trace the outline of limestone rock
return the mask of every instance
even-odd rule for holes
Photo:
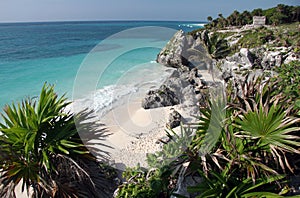
[[[174,127],[180,126],[181,120],[182,122],[182,117],[180,113],[177,111],[173,109],[173,110],[169,115],[168,122],[166,124],[167,127],[171,129],[176,128]]]
[[[175,94],[170,88],[165,85],[162,85],[159,89],[155,90],[150,90],[147,94],[147,95],[142,101],[142,107],[145,109],[150,109],[154,108],[161,107],[171,106],[179,104],[179,101]]]
[[[288,53],[286,58],[283,63],[286,64],[290,63],[292,61],[299,60],[300,59],[300,55],[293,52],[289,52],[291,53]]]
[[[268,51],[264,53],[264,56],[262,60],[261,65],[263,68],[264,69],[270,69],[274,67],[275,66],[280,66],[281,64],[282,59],[281,54],[281,52],[279,51]]]
[[[157,56],[157,62],[166,66],[178,68],[182,66],[183,65],[188,65],[187,63],[187,59],[185,58],[185,54],[184,54],[189,47],[190,37],[188,41],[186,35],[182,30],[179,30],[172,38]]]
[[[198,176],[187,176],[185,177],[181,175],[180,174],[177,185],[175,192],[175,193],[185,197],[195,197],[200,194],[196,193],[189,193],[187,189],[187,188],[191,186],[195,186],[203,182],[203,178],[202,178]],[[171,198],[173,198],[178,197],[172,195]]]
[[[192,68],[196,67],[200,69],[207,69],[211,66],[212,61],[203,43],[204,42],[201,38],[201,35],[198,35],[195,39],[193,36],[185,34],[182,30],[177,32],[157,56],[157,62],[166,66],[178,68],[185,66]]]
[[[231,65],[231,69],[237,68],[248,69],[252,67],[254,62],[254,60],[253,56],[250,51],[246,48],[242,48],[241,50],[240,48],[240,52],[238,52],[231,56],[226,58],[226,62],[224,62],[228,65]]]

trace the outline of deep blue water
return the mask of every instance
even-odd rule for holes
[[[108,37],[126,29],[147,26],[156,26],[172,28],[176,30],[181,29],[185,31],[190,31],[200,27],[194,24],[201,24],[201,22],[172,22],[144,21],[100,21],[95,22],[56,22],[34,23],[14,23],[0,24],[0,108],[13,101],[19,101],[23,98],[28,96],[32,97],[38,94],[44,82],[55,84],[56,88],[59,93],[67,93],[69,97],[72,92],[74,82],[78,69],[88,53],[100,42]],[[155,48],[148,48],[124,54],[116,61],[108,75],[104,80],[103,85],[109,85],[112,78],[119,78],[123,73],[124,68],[130,68],[137,64],[149,63],[155,59],[159,49]],[[98,49],[98,51],[112,51],[119,48],[119,43],[114,43]],[[148,42],[150,38],[137,38],[137,42]],[[160,44],[164,45],[169,38],[167,38]]]

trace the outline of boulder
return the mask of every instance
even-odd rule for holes
[[[181,120],[182,122],[182,117],[180,113],[177,111],[173,109],[172,110],[169,115],[168,122],[166,124],[167,127],[171,129],[176,128],[174,127],[180,126]]]
[[[290,63],[292,61],[299,60],[300,59],[300,55],[293,52],[289,52],[291,53],[288,53],[286,58],[283,63],[286,64]]]
[[[248,69],[252,67],[254,62],[254,59],[252,53],[246,48],[241,48],[240,51],[231,56],[226,58],[226,61],[223,63],[230,65],[231,69],[237,68]]]
[[[179,175],[178,182],[176,186],[175,193],[182,196],[183,197],[196,197],[200,194],[198,193],[192,193],[188,192],[188,187],[195,186],[196,186],[203,182],[203,178],[202,178],[198,176],[189,176]],[[171,198],[175,198],[179,196],[177,196],[171,195]]]
[[[280,66],[282,61],[281,52],[279,51],[266,51],[264,54],[263,58],[261,62],[261,65],[263,69],[270,69],[274,67],[275,66]]]
[[[244,64],[244,68],[251,68],[253,65],[254,60],[253,56],[250,51],[246,48],[241,48],[240,50],[241,62],[245,63]]]
[[[162,85],[159,89],[155,90],[151,90],[147,93],[146,97],[142,100],[142,107],[145,109],[150,109],[154,108],[161,107],[171,106],[179,104],[179,101],[177,97],[173,91],[168,87],[166,85]]]
[[[228,82],[231,77],[232,79],[233,75],[233,74],[231,70],[225,70],[222,72],[222,76],[221,74],[222,80],[223,78],[225,82]]]

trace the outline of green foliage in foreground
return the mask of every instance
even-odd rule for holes
[[[211,127],[211,123],[215,126],[215,121],[219,116],[211,110],[217,106],[218,98],[213,98],[208,107],[201,109],[201,115],[194,131],[189,131],[188,136],[193,134],[191,142],[180,152],[170,152],[173,142],[164,146],[162,151],[150,155],[149,161],[152,167],[158,167],[165,162],[162,156],[167,156],[171,153],[178,155],[169,165],[173,173],[169,182],[180,182],[190,176],[203,178],[201,182],[187,188],[188,192],[197,197],[218,197],[222,198],[241,197],[280,197],[292,195],[293,189],[299,187],[290,185],[289,180],[294,173],[299,173],[299,165],[295,159],[299,159],[300,153],[300,141],[299,130],[300,120],[293,109],[297,107],[297,102],[290,103],[290,97],[296,100],[298,90],[289,87],[299,87],[298,76],[288,70],[297,66],[298,62],[293,62],[279,71],[279,76],[286,73],[288,77],[274,77],[267,81],[264,77],[244,82],[240,88],[241,94],[234,94],[232,90],[227,90],[227,106],[224,110],[226,115],[220,127]],[[213,146],[207,144],[206,138],[211,134],[211,130],[219,130],[220,135]],[[153,192],[153,188],[145,178],[141,182],[135,181],[131,187],[139,189],[139,185],[147,185],[146,192]],[[162,192],[175,195],[179,183],[161,191]],[[186,136],[174,134],[178,143],[186,141]],[[132,196],[133,191],[123,188],[123,193],[127,193],[128,197]],[[210,152],[202,152],[207,146],[211,147]],[[290,78],[294,84],[289,82]]]
[[[31,187],[33,191],[33,196],[40,197],[74,197],[83,196],[96,197],[98,193],[106,194],[105,187],[105,172],[103,172],[94,158],[83,144],[77,132],[75,124],[74,115],[64,110],[70,104],[64,96],[58,97],[54,90],[54,86],[45,85],[43,87],[38,100],[32,99],[26,99],[19,103],[5,106],[2,116],[4,122],[0,124],[0,183],[0,197],[15,197],[14,189],[18,184],[22,184],[22,192],[26,189],[28,194]],[[97,176],[91,175],[92,171]]]
[[[164,167],[160,169],[152,169],[148,171],[144,170],[139,167],[135,168],[129,168],[123,173],[123,177],[128,181],[122,184],[118,189],[116,198],[148,198],[155,197],[166,198],[170,196],[169,188],[169,181],[171,173],[169,167]]]
[[[282,176],[273,176],[266,178],[259,178],[254,185],[253,181],[249,178],[245,179],[241,181],[240,179],[236,178],[234,174],[228,175],[229,173],[225,171],[218,173],[212,171],[209,176],[205,175],[200,170],[199,174],[204,178],[204,182],[196,186],[187,188],[190,193],[201,193],[197,198],[214,197],[244,197],[242,198],[251,197],[255,197],[260,195],[276,197],[281,197],[280,195],[266,191],[271,190],[273,186],[267,185],[273,182],[278,181],[284,177]],[[255,190],[260,189],[264,187],[265,192],[252,192]],[[268,186],[268,188],[265,187]]]

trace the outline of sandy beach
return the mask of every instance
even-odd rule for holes
[[[106,144],[113,148],[106,150],[110,153],[112,162],[116,165],[117,168],[122,169],[126,166],[133,167],[139,163],[143,167],[147,167],[146,158],[146,153],[153,153],[161,149],[161,144],[157,144],[159,139],[165,136],[166,123],[171,107],[167,107],[144,110],[141,106],[141,98],[138,98],[112,110],[101,120],[112,134],[106,139]]]
[[[147,167],[146,156],[147,153],[153,153],[162,149],[162,143],[159,142],[159,139],[166,137],[166,132],[167,128],[166,125],[170,113],[173,109],[179,112],[185,120],[191,121],[194,115],[190,115],[191,113],[190,109],[184,104],[175,105],[175,106],[162,107],[151,109],[142,109],[142,100],[148,90],[142,90],[138,93],[136,93],[134,97],[129,97],[124,100],[123,104],[113,109],[102,118],[100,120],[111,134],[107,138],[104,143],[112,148],[106,148],[95,146],[98,148],[106,151],[110,153],[110,160],[112,164],[115,164],[116,168],[123,170],[126,167],[134,167],[139,163],[141,167]],[[212,77],[206,70],[201,72],[202,77],[206,80],[212,81]],[[178,133],[180,130],[180,126],[172,129]]]

